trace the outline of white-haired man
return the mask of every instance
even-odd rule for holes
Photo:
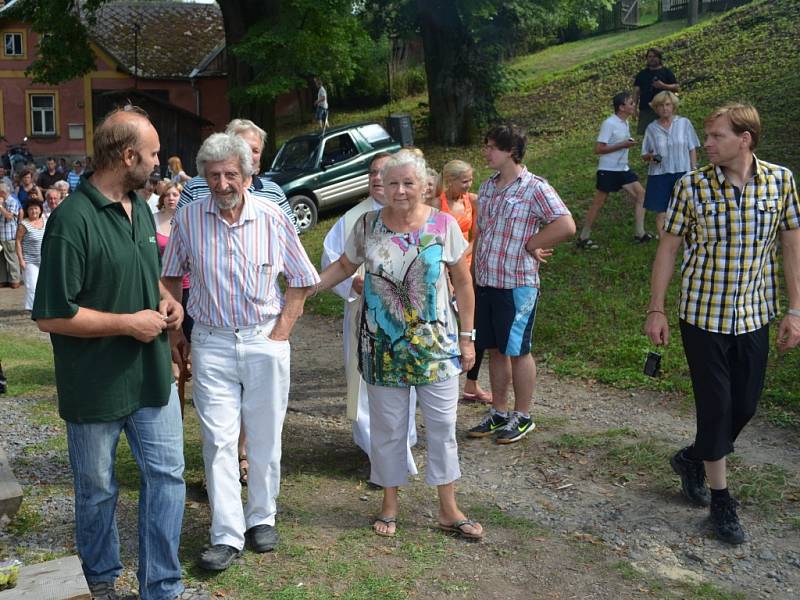
[[[282,190],[278,185],[266,178],[258,175],[260,169],[261,157],[267,136],[264,130],[250,120],[237,118],[230,121],[226,127],[225,134],[241,136],[251,149],[253,168],[253,173],[246,182],[246,187],[251,195],[263,198],[278,205],[282,211],[287,214],[299,234],[300,230],[296,223],[296,218],[286,197]],[[211,194],[206,179],[198,175],[186,183],[182,191],[178,205],[178,209],[192,202],[206,198]]]
[[[191,349],[194,397],[203,433],[203,454],[212,516],[211,546],[200,555],[199,567],[217,572],[228,568],[247,542],[253,551],[264,552],[272,550],[279,541],[275,527],[276,503],[280,480],[281,432],[288,402],[290,349],[288,339],[296,319],[302,314],[307,289],[320,281],[290,221],[274,204],[250,193],[245,185],[254,170],[250,147],[240,135],[214,134],[204,142],[197,156],[197,170],[207,181],[211,196],[178,210],[164,256],[162,276],[166,289],[179,294],[183,275],[192,272],[192,289],[186,310],[194,319]],[[247,433],[247,455],[249,460],[248,499],[246,508],[241,505],[241,485],[236,473],[240,422]],[[175,333],[172,341],[177,349],[186,348],[182,333]],[[282,272],[287,286],[284,299],[276,280]]]

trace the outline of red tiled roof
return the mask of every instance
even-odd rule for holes
[[[134,72],[134,46],[138,46],[138,75],[143,78],[187,78],[198,65],[225,40],[222,15],[216,4],[202,4],[171,2],[108,2],[98,10],[95,24],[89,27],[93,40],[119,62],[120,66],[130,73]],[[139,24],[138,44],[135,44],[135,24]]]

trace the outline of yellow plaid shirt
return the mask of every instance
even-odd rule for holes
[[[778,231],[800,228],[800,206],[792,172],[786,168],[755,159],[755,175],[746,182],[737,201],[734,185],[727,181],[720,167],[708,165],[681,178],[675,188],[666,215],[665,231],[685,238],[679,316],[687,322],[707,331],[728,334],[740,334],[756,330],[767,324],[778,312],[778,289],[776,263]]]

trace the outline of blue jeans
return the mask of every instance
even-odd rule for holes
[[[115,513],[119,489],[114,472],[114,461],[120,434],[123,430],[141,473],[138,522],[139,538],[139,567],[137,572],[142,600],[172,600],[183,592],[178,552],[185,498],[183,443],[183,430],[177,394],[174,387],[168,405],[160,408],[143,408],[120,420],[98,423],[67,423],[67,437],[70,461],[74,477],[76,545],[88,583],[115,581],[122,569]]]

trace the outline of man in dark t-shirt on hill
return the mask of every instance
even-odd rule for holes
[[[661,91],[669,91],[676,93],[680,90],[680,86],[671,70],[663,66],[663,53],[661,49],[654,47],[647,49],[646,58],[646,67],[637,74],[634,80],[634,100],[637,104],[639,113],[637,127],[637,134],[644,134],[647,127],[657,116],[650,104],[654,96]]]

